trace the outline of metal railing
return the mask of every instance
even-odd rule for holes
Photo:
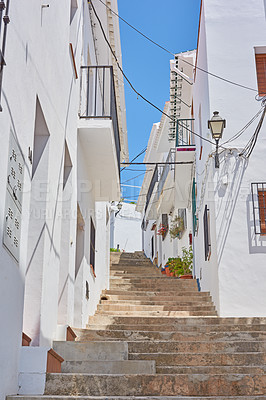
[[[261,182],[263,183],[251,183],[252,198],[253,212],[254,224],[254,228],[255,234],[264,235],[266,235],[266,182]]]
[[[157,198],[159,198],[164,186],[166,180],[168,175],[169,171],[174,170],[175,166],[174,164],[167,164],[167,163],[174,162],[175,162],[175,148],[171,148],[168,154],[166,161],[166,163],[163,168],[161,173],[158,185],[158,189]]]
[[[116,100],[114,78],[112,66],[81,66],[81,87],[80,106],[79,117],[85,119],[111,119],[113,124],[114,138],[118,163],[118,167],[120,172],[120,142],[118,121]]]
[[[189,146],[194,144],[194,138],[192,133],[193,129],[193,123],[194,119],[179,119],[177,120],[176,131],[176,147],[183,146]]]
[[[147,194],[146,198],[145,211],[145,213],[147,209],[153,192],[155,184],[158,182],[158,166],[156,165],[152,178],[150,184]]]

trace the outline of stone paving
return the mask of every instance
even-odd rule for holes
[[[102,299],[94,316],[90,318],[87,329],[75,329],[77,336],[77,342],[54,342],[54,348],[64,359],[61,374],[47,374],[45,396],[19,396],[23,400],[59,399],[64,400],[78,399],[97,400],[154,400],[158,399],[165,400],[207,400],[253,400],[266,399],[266,376],[265,372],[266,350],[266,318],[218,318],[209,293],[198,292],[196,280],[183,280],[164,276],[148,261],[142,252],[131,254],[122,253],[119,263],[111,265],[110,289],[102,293]],[[8,400],[14,400],[19,397],[10,396]]]

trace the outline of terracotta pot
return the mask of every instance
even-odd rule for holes
[[[163,274],[166,274],[166,271],[165,270],[161,270],[162,275]]]
[[[165,268],[166,274],[168,276],[172,276],[170,275],[171,273],[169,269],[170,268]]]
[[[182,275],[178,278],[183,279],[193,279],[193,276],[190,274],[184,274],[186,275]]]
[[[170,276],[173,277],[174,276],[174,272],[170,272]]]

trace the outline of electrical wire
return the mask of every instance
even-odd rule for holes
[[[146,146],[140,153],[136,156],[128,163],[125,163],[131,165],[133,162],[135,160],[139,157],[145,152],[146,152],[147,148]],[[119,171],[121,172],[128,167],[124,167]]]
[[[158,43],[154,41],[146,35],[136,28],[115,12],[101,0],[97,0],[99,1],[108,9],[115,15],[130,27],[149,41],[166,52],[170,54],[175,57],[175,54]],[[182,59],[182,61],[183,61],[194,68],[197,69],[214,77],[221,80],[233,85],[258,93],[258,90],[249,87],[235,82],[228,79],[222,77],[216,74],[210,72],[191,63],[186,60]],[[91,0],[88,1],[91,2]]]
[[[251,155],[255,147],[258,137],[260,131],[263,123],[266,111],[266,106],[265,104],[263,112],[260,119],[255,131],[253,135],[243,150],[239,155],[240,156],[244,156],[245,158],[249,158]]]
[[[92,2],[92,0],[88,0],[89,4],[91,4],[91,6],[96,17],[99,23],[102,33],[107,44],[115,60],[117,65],[123,76],[129,84],[132,90],[140,97],[146,102],[156,109],[161,113],[167,117],[175,122],[176,122],[176,119],[170,116],[157,106],[137,91],[129,79],[124,72],[112,48],[112,47],[107,38],[101,22]],[[199,137],[213,145],[213,142],[206,138],[194,132],[181,123],[179,121],[179,125],[185,128],[194,135]]]
[[[101,3],[115,15],[120,19],[126,24],[134,30],[145,38],[152,43],[166,52],[174,56],[175,56],[175,54],[168,50],[166,48],[154,41],[143,33],[128,22],[118,14],[114,11],[106,4],[101,0],[99,0]]]
[[[233,141],[241,136],[246,130],[255,120],[262,112],[263,110],[263,106],[256,115],[254,115],[250,121],[237,133],[231,138],[221,144],[221,146],[222,146],[228,143]]]
[[[144,175],[145,173],[146,175],[146,171],[136,176],[134,176],[134,177],[127,180],[121,183],[121,185],[133,180],[139,177],[140,176]]]

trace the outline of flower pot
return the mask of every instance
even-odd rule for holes
[[[162,274],[166,274],[166,271],[164,270],[161,271]]]
[[[170,276],[173,277],[174,277],[174,272],[170,272]]]
[[[190,274],[184,274],[186,275],[182,275],[178,278],[183,279],[193,279],[193,276]]]
[[[166,274],[167,276],[171,276],[170,273],[169,267],[167,267],[166,269],[165,267]]]

